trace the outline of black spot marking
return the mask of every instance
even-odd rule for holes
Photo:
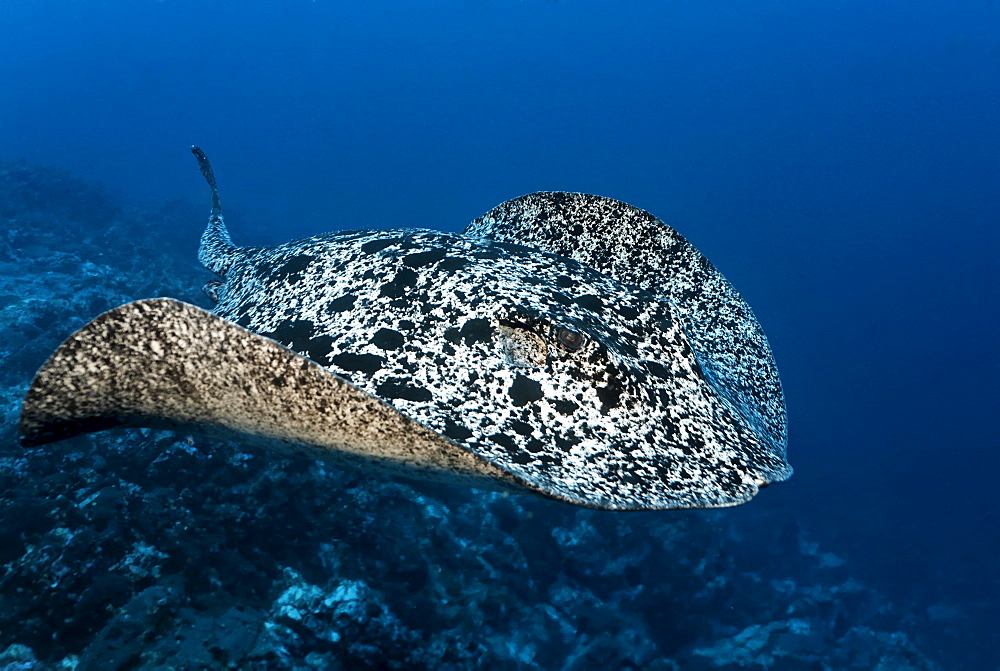
[[[260,335],[270,338],[297,352],[303,352],[311,360],[324,365],[328,363],[328,356],[332,348],[333,340],[331,336],[324,335],[311,337],[315,329],[314,322],[307,320],[283,320],[272,332],[261,332]]]
[[[554,292],[551,294],[551,298],[562,305],[569,306],[573,304],[573,299],[566,295],[561,292]]]
[[[403,264],[410,268],[419,268],[434,264],[443,259],[446,255],[446,251],[441,248],[409,254],[403,257]]]
[[[659,378],[666,380],[670,380],[672,376],[668,368],[657,362],[649,360],[646,360],[642,362],[651,374]]]
[[[361,246],[361,250],[365,253],[371,254],[382,250],[397,243],[401,242],[402,238],[396,238],[378,239],[367,242]]]
[[[517,420],[511,420],[511,427],[514,431],[520,435],[525,436],[530,435],[533,431],[533,427],[529,424],[525,422]]]
[[[372,338],[371,343],[382,350],[398,350],[403,346],[404,340],[404,336],[399,332],[395,330],[386,328],[380,328]]]
[[[325,366],[329,362],[328,357],[333,347],[333,337],[326,335],[321,335],[308,340],[302,349],[306,354],[309,359]]]
[[[447,437],[457,441],[463,441],[469,439],[474,435],[473,432],[466,427],[455,422],[449,418],[447,418],[445,424],[444,435]]]
[[[390,298],[400,298],[406,295],[407,291],[415,285],[419,276],[411,269],[405,267],[398,270],[392,280],[383,285],[380,292],[382,296]]]
[[[283,277],[290,284],[295,284],[302,280],[305,270],[316,258],[310,255],[297,255],[288,260],[281,268],[276,271],[276,277]]]
[[[559,449],[565,452],[569,452],[573,450],[574,447],[580,443],[582,439],[573,432],[568,432],[564,434],[554,434],[554,441]]]
[[[519,373],[509,389],[509,394],[512,400],[512,404],[517,407],[521,407],[541,399],[544,395],[540,383]]]
[[[438,269],[448,272],[456,270],[470,263],[469,258],[450,256],[443,259],[438,265]]]
[[[515,448],[516,444],[515,440],[509,435],[501,433],[496,433],[489,436],[490,440],[507,448],[512,450]]]
[[[639,317],[639,311],[635,306],[627,305],[616,306],[616,310],[623,319],[630,321],[636,321]]]
[[[604,305],[602,300],[598,296],[591,294],[586,294],[576,298],[574,302],[582,308],[595,312],[600,312],[604,310]]]
[[[278,324],[276,328],[270,332],[261,332],[261,335],[271,338],[293,349],[300,350],[304,349],[304,345],[311,337],[315,329],[314,322],[307,320],[284,320]]]
[[[328,305],[329,309],[334,312],[343,312],[352,310],[357,297],[351,294],[347,294],[331,301]]]
[[[553,401],[553,406],[555,410],[561,414],[569,416],[574,414],[578,410],[580,406],[576,403],[572,401],[558,399]]]
[[[609,409],[618,406],[623,392],[623,385],[617,380],[612,378],[606,386],[597,388],[596,392],[602,404],[601,412],[605,412]]]
[[[483,318],[474,318],[466,321],[459,333],[464,340],[466,345],[470,345],[481,342],[486,343],[492,340],[493,330],[489,319]]]
[[[433,397],[431,391],[423,387],[417,387],[409,385],[400,381],[386,380],[379,384],[376,390],[376,395],[383,398],[390,399],[401,399],[415,401],[430,401]]]
[[[526,446],[527,451],[536,454],[545,451],[547,446],[544,442],[536,438],[531,438],[533,439],[529,440]]]
[[[335,366],[344,370],[355,371],[361,372],[370,376],[383,367],[386,361],[385,357],[372,354],[341,353],[330,357],[330,363]]]
[[[563,289],[567,289],[573,287],[578,283],[571,277],[567,275],[560,275],[555,278],[555,285]]]

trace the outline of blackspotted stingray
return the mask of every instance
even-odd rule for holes
[[[216,307],[210,312],[169,298],[137,301],[103,313],[70,337],[38,372],[22,404],[21,444],[33,446],[112,427],[146,427],[191,430],[374,469],[483,487],[528,491],[584,506],[618,510],[726,506],[748,501],[762,487],[791,475],[786,459],[786,413],[779,378],[767,340],[748,306],[715,267],[676,231],[645,211],[605,197],[565,192],[538,192],[503,203],[472,222],[460,235],[427,230],[339,231],[269,247],[235,247],[224,224],[214,174],[203,151],[192,148],[212,191],[213,205],[198,257],[218,278],[205,287]]]

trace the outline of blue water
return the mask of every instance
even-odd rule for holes
[[[592,192],[633,203],[674,225],[717,265],[747,299],[769,337],[785,386],[790,422],[789,458],[797,473],[746,506],[786,518],[790,511],[811,539],[846,561],[851,575],[919,613],[938,604],[957,609],[971,659],[996,669],[1000,539],[997,506],[1000,292],[1000,3],[984,0],[705,1],[473,0],[344,2],[339,0],[4,1],[0,2],[0,157],[58,166],[105,185],[122,204],[145,204],[179,198],[208,207],[207,194],[187,148],[204,146],[215,164],[231,229],[238,244],[266,244],[341,228],[422,227],[454,231],[501,201],[538,189]],[[189,229],[171,232],[194,247],[204,221],[192,219]],[[938,662],[958,659],[951,639],[940,643]]]

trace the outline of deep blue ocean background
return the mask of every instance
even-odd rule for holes
[[[775,550],[753,529],[788,525],[843,562],[836,581],[859,580],[919,625],[921,652],[945,669],[1000,669],[1000,479],[998,416],[1000,357],[1000,4],[989,0],[686,1],[510,0],[372,1],[0,0],[0,160],[55,167],[104,186],[121,208],[156,208],[165,203],[190,203],[194,215],[157,228],[183,272],[191,272],[209,197],[187,147],[202,145],[214,162],[231,231],[237,244],[267,244],[338,229],[417,227],[455,232],[503,200],[537,190],[584,191],[624,200],[666,220],[708,256],[746,298],[770,339],[785,385],[790,427],[789,457],[796,474],[744,506],[715,513],[743,534],[741,562]],[[662,512],[631,517],[634,534],[682,513]],[[56,343],[83,322],[61,320],[56,309],[48,317]],[[0,647],[21,639],[8,627]],[[8,384],[28,384],[30,369]],[[560,667],[554,656],[539,668]]]

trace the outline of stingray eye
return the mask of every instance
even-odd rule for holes
[[[584,345],[585,339],[583,333],[564,327],[559,327],[556,332],[556,337],[559,343],[571,351],[579,350]]]

